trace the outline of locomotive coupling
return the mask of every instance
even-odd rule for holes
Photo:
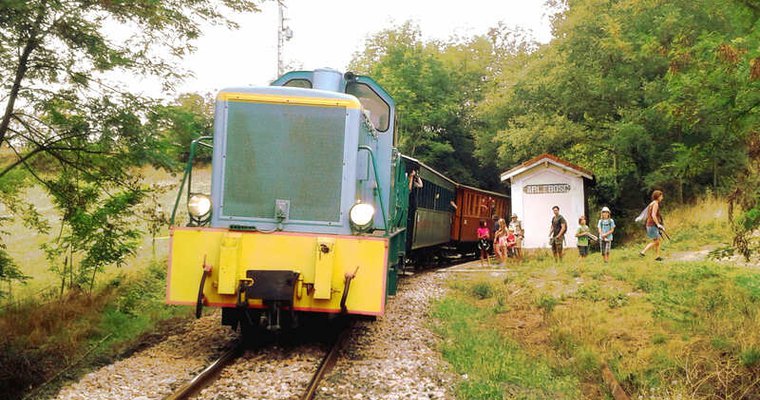
[[[344,289],[342,295],[340,303],[341,313],[346,315],[347,311],[346,302],[350,287],[351,281],[355,278],[357,271],[358,273],[359,266],[357,266],[353,273],[347,272],[345,275]]]
[[[203,292],[204,287],[207,276],[211,275],[212,266],[206,262],[208,256],[204,254],[204,257],[202,267],[202,274],[198,292],[197,300],[196,305],[196,310],[195,314],[196,318],[200,318],[202,311],[203,306],[207,303],[206,297]]]

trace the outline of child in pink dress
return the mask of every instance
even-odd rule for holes
[[[489,245],[490,231],[485,220],[481,220],[480,225],[476,232],[478,239],[478,247],[480,251],[481,255],[481,266],[484,266],[484,262],[490,266],[490,262],[488,256]]]

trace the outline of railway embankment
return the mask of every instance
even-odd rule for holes
[[[512,262],[485,272],[476,262],[470,268],[458,267],[447,270],[449,291],[432,309],[435,331],[441,338],[441,352],[460,378],[455,391],[457,398],[569,398],[604,399],[616,395],[640,399],[667,399],[757,398],[760,393],[760,268],[755,260],[741,261],[704,248],[721,248],[732,240],[725,219],[725,209],[696,204],[670,213],[667,220],[671,239],[663,244],[664,261],[655,261],[652,255],[641,258],[638,253],[645,243],[645,238],[632,238],[622,246],[614,245],[610,262],[604,263],[598,251],[581,260],[576,249],[569,248],[562,263],[555,262],[546,250],[533,252],[524,262]]]
[[[445,276],[429,272],[402,279],[397,295],[386,303],[386,315],[374,321],[358,321],[353,325],[333,367],[323,379],[315,394],[315,399],[454,399],[453,388],[457,379],[450,368],[437,351],[438,339],[432,332],[429,317],[430,305],[445,293]],[[144,399],[165,398],[205,367],[235,341],[237,334],[219,325],[218,314],[213,314],[193,322],[185,332],[169,336],[163,341],[112,364],[103,367],[84,376],[77,382],[62,388],[55,399],[106,399],[121,398]],[[229,399],[234,398],[287,399],[300,398],[325,351],[324,343],[302,339],[296,343],[272,343],[249,349],[221,372],[220,377],[194,397],[198,399]]]
[[[455,399],[453,388],[458,378],[438,352],[438,337],[433,333],[430,318],[430,306],[443,296],[446,290],[445,276],[430,271],[401,280],[398,295],[387,302],[385,316],[375,321],[359,321],[342,355],[318,392],[315,399]]]
[[[174,389],[206,366],[209,361],[224,351],[226,347],[235,341],[237,334],[219,324],[219,316],[217,312],[194,321],[183,331],[166,337],[163,341],[135,353],[130,356],[90,372],[74,383],[63,387],[54,398],[60,400],[89,399],[161,399],[172,393]]]

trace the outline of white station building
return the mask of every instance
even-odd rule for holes
[[[553,216],[552,207],[556,205],[560,208],[560,214],[565,217],[568,224],[564,248],[574,247],[578,244],[574,235],[578,227],[578,218],[587,211],[585,192],[585,182],[593,180],[593,173],[581,167],[549,154],[542,154],[500,174],[501,182],[509,182],[511,189],[511,209],[522,223],[525,233],[523,248],[548,248],[551,220]],[[587,221],[592,233],[596,234],[596,223],[599,215],[587,215]]]

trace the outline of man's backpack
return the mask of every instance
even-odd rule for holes
[[[637,224],[644,225],[645,225],[647,220],[648,214],[650,207],[651,206],[647,205],[634,220]]]

